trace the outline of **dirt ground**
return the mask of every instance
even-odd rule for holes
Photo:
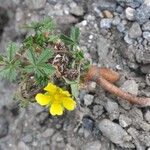
[[[86,56],[90,58],[93,64],[111,68],[115,70],[121,74],[121,78],[117,84],[117,86],[130,93],[140,96],[149,97],[150,95],[150,0],[0,0],[0,52],[5,54],[5,48],[8,42],[13,41],[19,45],[24,38],[28,35],[27,29],[23,28],[23,25],[34,21],[42,20],[46,16],[52,17],[57,23],[57,28],[67,35],[72,25],[79,27],[81,32],[80,39],[80,45]],[[15,83],[11,84],[3,80],[0,83],[0,150],[132,150],[150,150],[150,107],[140,107],[129,103],[107,92],[93,81],[89,89],[81,90],[77,101],[78,105],[75,111],[67,112],[62,117],[53,117],[49,115],[46,109],[34,103],[25,108],[20,108],[17,102],[12,99],[17,86]]]

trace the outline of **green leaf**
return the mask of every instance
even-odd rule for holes
[[[68,45],[74,45],[74,41],[69,37],[67,36],[62,34],[60,37],[60,39],[62,39],[65,44]]]
[[[31,64],[36,65],[36,60],[35,55],[32,49],[29,49],[27,53],[28,58]]]
[[[16,49],[16,44],[14,43],[10,43],[7,48],[7,58],[9,62],[13,60],[16,54],[17,48]]]
[[[79,90],[78,83],[73,83],[69,86],[71,86],[71,91],[73,96],[77,99],[79,95]]]
[[[70,36],[71,38],[74,42],[74,43],[78,44],[79,40],[80,31],[79,28],[75,27],[73,27],[71,28],[71,32]]]
[[[3,62],[3,57],[4,56],[0,55],[0,62]]]
[[[53,55],[53,51],[52,50],[47,48],[46,50],[45,48],[39,56],[38,61],[37,59],[37,64],[38,64],[48,61],[48,59],[50,59]]]
[[[57,41],[59,38],[59,36],[55,35],[50,35],[52,36],[48,37],[48,42],[53,42],[53,43]]]

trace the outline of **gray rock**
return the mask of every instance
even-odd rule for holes
[[[128,127],[132,122],[132,120],[128,117],[123,114],[122,113],[119,117],[119,124],[123,127]]]
[[[75,5],[71,6],[70,13],[73,14],[77,16],[83,16],[84,15],[84,11],[83,7],[80,6],[75,3]]]
[[[43,137],[46,138],[51,137],[53,135],[54,131],[52,128],[49,128],[45,130],[42,134]]]
[[[99,105],[95,105],[93,108],[93,113],[95,117],[97,117],[101,115],[104,111],[103,106]]]
[[[84,99],[84,104],[87,106],[91,105],[94,99],[94,96],[90,94],[86,94],[83,99]]]
[[[138,84],[134,81],[136,80],[129,80],[125,81],[121,87],[121,89],[132,94],[137,95],[138,93]]]
[[[112,21],[113,26],[114,25],[118,25],[121,21],[120,17],[116,16],[115,16]]]
[[[112,19],[106,18],[105,18],[101,20],[100,23],[100,27],[106,29],[112,28],[111,27],[112,23]]]
[[[144,3],[137,9],[136,9],[135,13],[135,17],[137,21],[141,24],[142,24],[148,21],[150,16],[150,3],[149,5],[150,1],[148,0],[144,0]]]
[[[142,32],[140,26],[137,22],[134,22],[129,30],[129,36],[134,39],[135,39],[141,36],[142,34]]]
[[[116,102],[111,101],[107,101],[106,106],[105,104],[105,109],[106,109],[109,115],[109,117],[111,120],[118,119],[119,116],[119,112],[118,105]]]
[[[143,31],[143,36],[146,40],[150,42],[150,32],[146,31],[144,33]]]
[[[134,13],[135,15],[135,9],[131,8],[132,7],[127,7],[125,11],[126,18],[131,21],[135,20]]]
[[[118,145],[125,147],[128,145],[128,147],[132,148],[135,146],[130,142],[128,141],[131,141],[131,138],[125,130],[119,125],[115,123],[114,123],[107,119],[103,119],[99,124],[98,126],[101,131],[103,134],[105,136],[111,141],[116,144],[120,144]]]
[[[81,150],[101,150],[101,145],[100,141],[92,141],[94,142],[90,142],[86,144],[81,147]]]
[[[44,7],[46,3],[46,0],[25,0],[26,5],[31,9],[40,9]]]
[[[125,28],[124,24],[121,23],[117,25],[117,29],[119,32],[123,32],[125,29]]]
[[[110,10],[114,11],[116,8],[117,4],[115,0],[110,0],[112,1],[106,0],[99,0],[97,6],[98,4],[98,7],[102,10]]]
[[[4,116],[0,116],[0,138],[4,137],[8,134],[9,124],[7,120],[6,120]]]
[[[33,138],[30,134],[26,134],[28,135],[23,136],[22,140],[24,141],[22,142],[28,143],[32,142]]]
[[[129,36],[127,33],[124,37],[124,41],[128,44],[132,44],[133,42],[133,41]]]
[[[18,144],[18,150],[31,150],[29,148],[24,142],[20,141]]]
[[[150,132],[144,132],[143,134],[139,134],[139,138],[140,142],[143,142],[141,143],[148,147],[150,146]]]
[[[150,111],[149,110],[145,113],[144,117],[147,122],[150,123]]]
[[[150,31],[150,21],[146,22],[144,25],[143,23],[142,29],[145,31]]]

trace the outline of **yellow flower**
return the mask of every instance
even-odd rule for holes
[[[76,106],[76,102],[72,99],[70,93],[67,91],[65,91],[55,85],[51,83],[47,83],[49,84],[43,89],[46,91],[43,95],[42,93],[38,93],[35,98],[38,104],[40,104],[42,106],[47,106],[47,105],[51,107],[49,108],[50,114],[55,115],[62,115],[64,111],[64,109],[66,109],[70,111],[74,110]]]

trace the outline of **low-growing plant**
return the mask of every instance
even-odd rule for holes
[[[79,43],[79,34],[80,36],[79,28],[71,28],[70,37],[63,34],[57,34],[54,21],[50,18],[47,18],[40,22],[34,22],[29,25],[25,25],[28,29],[34,31],[34,34],[27,36],[19,47],[14,43],[9,43],[6,50],[6,55],[0,55],[0,77],[13,81],[18,83],[18,90],[16,93],[15,99],[19,100],[21,106],[25,106],[31,102],[35,102],[35,96],[38,103],[42,105],[49,105],[52,110],[49,112],[53,115],[61,115],[65,107],[69,110],[73,110],[75,107],[75,101],[72,100],[77,98],[79,93],[79,87],[81,72],[89,67],[89,61],[85,59],[82,51],[78,45]],[[52,111],[55,105],[52,104],[52,100],[49,99],[53,99],[53,103],[57,103],[57,107],[56,109],[61,111]],[[54,88],[49,88],[53,91],[45,90],[48,85],[50,85]],[[58,97],[63,99],[63,101],[58,101]],[[72,99],[70,96],[68,92],[72,93]],[[44,90],[47,93],[42,94]],[[47,97],[49,100],[45,103]],[[42,103],[39,98],[44,101]],[[56,89],[56,85],[59,86]],[[68,106],[70,101],[70,107]]]

